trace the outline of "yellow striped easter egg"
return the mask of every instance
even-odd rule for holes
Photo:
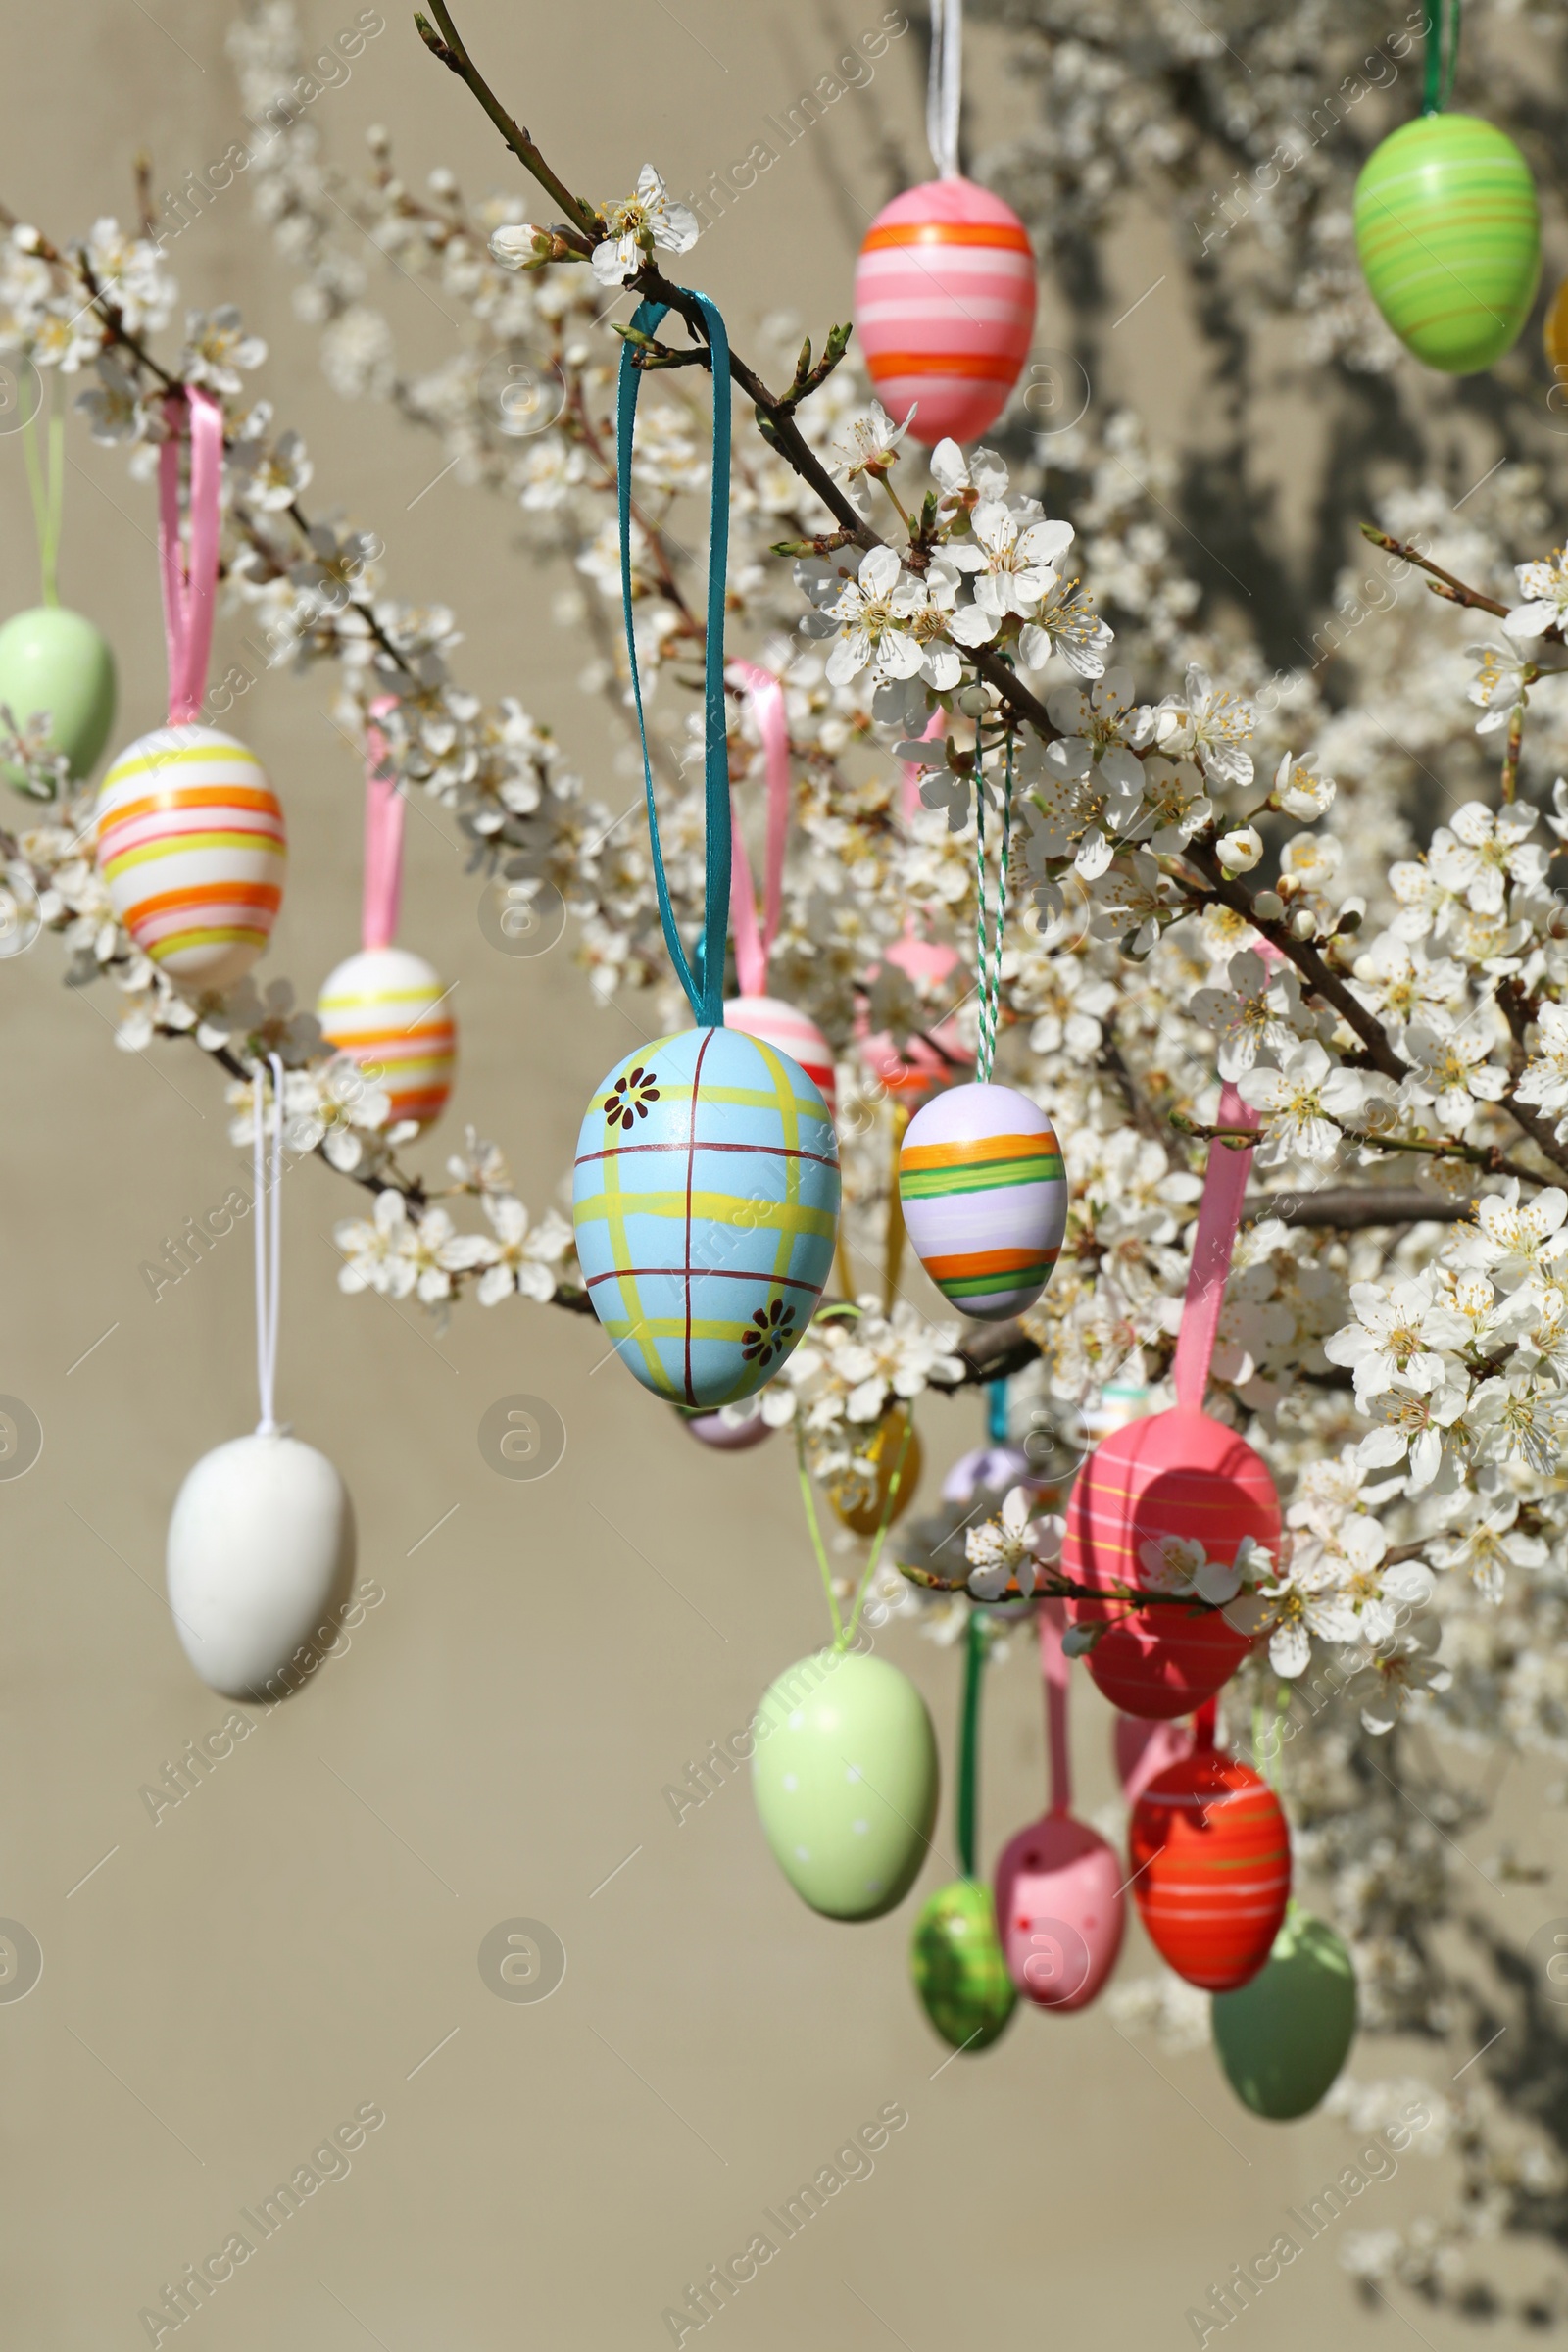
[[[224,990],[247,971],[267,946],[280,903],[287,845],[282,808],[256,756],[228,735],[200,724],[162,727],[134,742],[115,760],[98,792],[94,823],[97,860],[116,915],[138,948],[175,982],[193,990]]]
[[[393,1122],[412,1118],[426,1126],[438,1118],[450,1095],[457,1054],[457,1037],[450,991],[425,959],[396,946],[360,951],[339,965],[324,983],[318,1002],[318,1016],[325,1040],[374,1074],[389,1096]]]

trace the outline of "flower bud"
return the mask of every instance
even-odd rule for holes
[[[1248,871],[1256,865],[1263,854],[1263,842],[1255,827],[1247,825],[1221,837],[1216,847],[1216,857],[1228,874],[1237,874]]]

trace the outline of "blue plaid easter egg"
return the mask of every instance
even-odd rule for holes
[[[805,1333],[830,1269],[836,1245],[840,1182],[836,1135],[821,1093],[796,1061],[764,1042],[727,1028],[698,1028],[657,1041],[618,1062],[596,1092],[580,1129],[574,1171],[573,1213],[578,1257],[595,1314],[624,1362],[642,1384],[672,1403],[711,1408],[751,1396],[771,1378]]]

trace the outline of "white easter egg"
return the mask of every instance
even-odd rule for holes
[[[197,1674],[214,1690],[232,1698],[277,1697],[298,1685],[277,1680],[298,1649],[319,1634],[329,1640],[332,1615],[346,1600],[355,1563],[355,1524],[351,1499],[335,1467],[318,1450],[287,1435],[258,1433],[223,1444],[202,1457],[184,1479],[172,1515],[167,1545],[168,1593],[181,1643]]]

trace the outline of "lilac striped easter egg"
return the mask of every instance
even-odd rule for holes
[[[877,215],[862,244],[855,272],[855,328],[878,397],[895,421],[903,422],[917,404],[910,434],[929,447],[947,437],[968,441],[991,425],[1004,410],[1029,349],[1036,309],[1035,259],[1024,223],[999,197],[967,180],[958,178],[922,184],[897,197]]]
[[[451,1002],[452,992],[424,959],[400,947],[366,949],[342,962],[322,984],[317,1014],[325,1040],[376,1077],[389,1096],[391,1122],[414,1119],[426,1126],[438,1118],[449,1098],[457,1053],[457,1036]]]
[[[1059,1145],[1049,1117],[1030,1099],[1001,1084],[973,1083],[948,1089],[928,1102],[910,1122],[899,1157],[899,1190],[907,1236],[933,1281],[961,1312],[998,1321],[1021,1312],[1039,1297],[1054,1265],[1064,1234],[1068,1198]]]
[[[794,1060],[813,1082],[826,1102],[830,1116],[836,1114],[836,1073],[832,1051],[817,1025],[785,1002],[768,996],[744,995],[724,1003],[724,1022],[727,1027],[767,1044]]]
[[[243,975],[267,946],[280,903],[287,843],[282,808],[254,754],[228,735],[201,724],[162,727],[136,741],[118,757],[100,787],[95,809],[96,856],[115,914],[139,949],[180,986],[198,990],[224,990]]]

